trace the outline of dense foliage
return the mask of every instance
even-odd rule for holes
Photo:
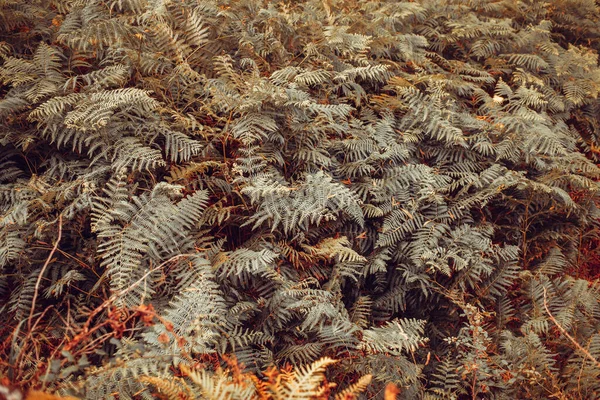
[[[380,396],[391,382],[401,399],[587,399],[600,398],[600,289],[598,263],[600,115],[600,5],[593,0],[431,0],[413,1],[299,0],[1,0],[0,15],[0,376],[14,384],[85,398],[288,398]]]

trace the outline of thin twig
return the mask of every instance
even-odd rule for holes
[[[59,214],[58,221],[59,224],[58,229],[58,236],[50,253],[40,272],[36,283],[29,316],[28,321],[28,331],[31,332],[31,323],[35,309],[35,306],[39,290],[43,276],[52,258],[58,247],[60,241],[62,237],[62,214]]]
[[[130,286],[112,295],[101,304],[89,313],[87,320],[81,329],[80,334],[76,335],[73,339],[67,346],[68,351],[83,339],[82,335],[89,335],[89,333],[94,331],[95,329],[90,330],[90,326],[94,317],[99,313],[111,305],[115,301],[135,288],[147,278],[150,274],[171,262],[184,257],[192,257],[198,255],[195,253],[178,254],[170,258],[159,265],[149,270],[139,279]]]
[[[38,325],[45,315],[47,311],[54,307],[50,305],[38,316],[36,321],[33,327],[28,327],[27,333],[22,341],[23,346],[19,348],[19,353],[15,356],[11,355],[10,358],[15,358],[15,366],[20,366],[21,358],[25,356],[25,348],[30,344],[29,339],[32,338],[32,332],[36,329]],[[12,352],[12,347],[14,347],[15,340],[19,333],[19,328],[18,326],[15,332],[14,331],[12,342],[13,340],[13,344],[11,347],[11,354]],[[30,315],[30,319],[27,321],[30,322],[32,317]],[[21,373],[20,369],[18,373]],[[12,371],[9,372],[12,374]]]
[[[548,307],[547,300],[547,291],[545,287],[543,289],[543,304],[545,309],[548,314],[550,319],[558,328],[569,340],[575,347],[579,350],[590,360],[594,363],[600,368],[600,362],[593,356],[589,352],[589,351],[584,348],[568,333],[564,327],[559,324],[559,323],[551,313]]]
[[[104,305],[107,306],[111,303],[118,299],[118,298],[123,296],[135,288],[140,284],[152,273],[160,269],[167,264],[176,260],[180,258],[187,257],[192,257],[198,255],[194,253],[186,253],[182,254],[176,255],[170,258],[159,265],[147,271],[144,275],[131,285],[123,290],[119,292],[114,294],[106,301],[109,303]]]

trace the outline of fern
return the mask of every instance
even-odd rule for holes
[[[0,5],[0,317],[0,374],[11,381],[85,398],[285,398],[372,397],[398,386],[398,398],[593,398],[598,391],[598,287],[597,283],[600,132],[599,7],[594,0],[558,0],[553,2],[475,1],[239,1],[235,2],[114,0],[73,1],[5,0]]]

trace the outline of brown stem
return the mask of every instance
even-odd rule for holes
[[[600,368],[600,362],[593,356],[584,348],[567,332],[565,328],[560,325],[559,323],[551,313],[548,307],[547,300],[547,291],[545,287],[543,289],[544,298],[543,296],[543,304],[546,311],[550,319],[557,327],[568,339],[575,347],[579,350],[590,360]]]
[[[38,276],[36,283],[33,297],[30,312],[28,319],[28,332],[31,332],[31,324],[33,316],[35,310],[35,306],[38,295],[39,290],[43,276],[52,258],[58,247],[60,241],[62,237],[62,214],[60,214],[58,218],[58,224],[59,222],[58,231],[58,236],[51,251]]]

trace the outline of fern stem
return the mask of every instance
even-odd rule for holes
[[[57,249],[62,237],[62,214],[60,214],[58,218],[58,235],[53,247],[43,266],[37,279],[33,296],[32,301],[30,312],[28,319],[28,329],[29,335],[31,332],[31,323],[33,316],[35,308],[36,301],[38,296],[39,288],[44,274],[52,258]]]
[[[191,257],[197,255],[192,253],[186,253],[173,256],[156,267],[150,269],[138,280],[128,287],[112,295],[101,304],[89,313],[88,317],[79,334],[75,335],[73,338],[65,347],[69,352],[72,349],[93,332],[99,329],[103,325],[98,325],[91,329],[90,326],[95,316],[108,307],[120,297],[128,293],[141,283],[152,273],[160,269],[169,263],[183,257]]]
[[[586,357],[600,368],[600,362],[578,343],[555,318],[551,313],[548,306],[547,301],[547,290],[544,286],[543,291],[543,304],[546,311],[550,319],[575,347],[583,353]]]

